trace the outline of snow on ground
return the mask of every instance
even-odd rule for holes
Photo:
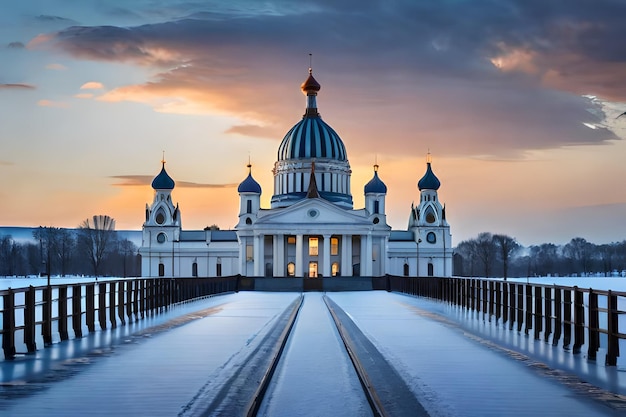
[[[280,361],[259,412],[259,416],[276,417],[289,417],[301,415],[314,416],[352,417],[354,416],[365,417],[372,414],[360,383],[330,314],[322,298],[322,293],[307,293],[296,322],[286,346],[284,354]]]

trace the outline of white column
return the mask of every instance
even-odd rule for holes
[[[361,274],[368,277],[372,275],[372,235],[365,235],[365,260],[361,264],[361,265],[365,264],[365,272]]]
[[[360,267],[360,275],[362,276],[366,276],[366,255],[367,249],[366,244],[367,236],[365,235],[360,235],[360,257],[359,261]]]
[[[352,235],[342,235],[341,262],[341,276],[352,276]]]
[[[331,264],[330,259],[331,239],[331,235],[323,235],[323,250],[322,271],[323,277],[331,277]]]
[[[284,235],[273,235],[273,275],[276,277],[281,277],[285,275],[284,254]]]
[[[265,272],[264,265],[264,235],[261,234],[254,236],[254,276],[264,276]]]
[[[246,257],[246,238],[242,237],[240,238],[239,257],[239,273],[243,276],[247,276],[247,272],[245,267],[247,262]]]
[[[299,234],[296,237],[296,250],[295,273],[295,277],[303,277],[303,235]]]

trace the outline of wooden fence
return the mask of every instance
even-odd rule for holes
[[[18,354],[35,352],[37,348],[37,332],[41,334],[44,347],[52,344],[54,339],[62,341],[82,337],[84,332],[96,332],[97,326],[102,330],[142,319],[147,315],[156,314],[174,305],[220,293],[237,291],[238,276],[216,278],[139,278],[83,283],[9,289],[0,291],[2,326],[0,333],[5,359],[12,359]],[[17,346],[24,347],[24,352],[17,352]],[[19,336],[23,336],[23,342],[15,342]]]
[[[508,324],[510,330],[522,331],[538,340],[543,340],[557,346],[561,343],[564,349],[571,350],[573,354],[580,353],[583,345],[587,345],[587,357],[592,360],[596,359],[601,340],[606,341],[602,347],[606,350],[605,365],[615,366],[619,355],[620,340],[626,340],[626,334],[620,332],[620,317],[626,313],[623,309],[626,304],[626,293],[554,285],[526,284],[517,282],[464,278],[422,277],[418,278],[396,277],[389,277],[389,285],[391,290],[440,300],[476,312],[483,312],[483,318],[490,320],[494,319]]]

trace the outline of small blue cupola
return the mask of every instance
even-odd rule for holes
[[[249,173],[247,177],[239,184],[238,189],[238,193],[252,193],[261,194],[262,190],[260,185],[254,179],[251,174],[251,164],[248,164]]]
[[[256,215],[260,209],[260,198],[262,191],[261,187],[252,176],[251,171],[251,165],[249,162],[247,166],[249,172],[247,177],[242,181],[238,187],[238,191],[240,198],[240,209],[239,211],[240,223],[244,221],[247,226],[251,225],[256,217]]]
[[[426,172],[423,177],[419,180],[418,184],[418,188],[420,191],[425,190],[438,190],[440,187],[440,182],[433,172],[431,166],[430,160],[427,164],[427,168]]]
[[[373,193],[378,194],[386,194],[387,188],[383,181],[379,177],[377,172],[378,170],[378,165],[374,165],[374,177],[365,185],[364,190],[365,194]]]
[[[165,160],[162,160],[162,168],[159,174],[153,179],[152,184],[152,188],[155,190],[170,190],[174,189],[175,185],[174,181],[167,173],[165,169]]]
[[[365,209],[372,215],[378,216],[379,215],[385,215],[385,199],[387,188],[383,181],[378,177],[378,164],[374,164],[374,177],[364,186],[365,202]],[[380,221],[377,217],[376,224]]]

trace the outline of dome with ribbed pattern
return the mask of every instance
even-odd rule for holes
[[[278,149],[278,161],[298,159],[325,159],[347,161],[347,156],[345,146],[337,133],[326,123],[322,120],[317,110],[316,97],[321,85],[313,78],[311,69],[309,69],[309,77],[301,86],[302,91],[307,97],[307,107],[303,119],[290,129],[283,139]]]

